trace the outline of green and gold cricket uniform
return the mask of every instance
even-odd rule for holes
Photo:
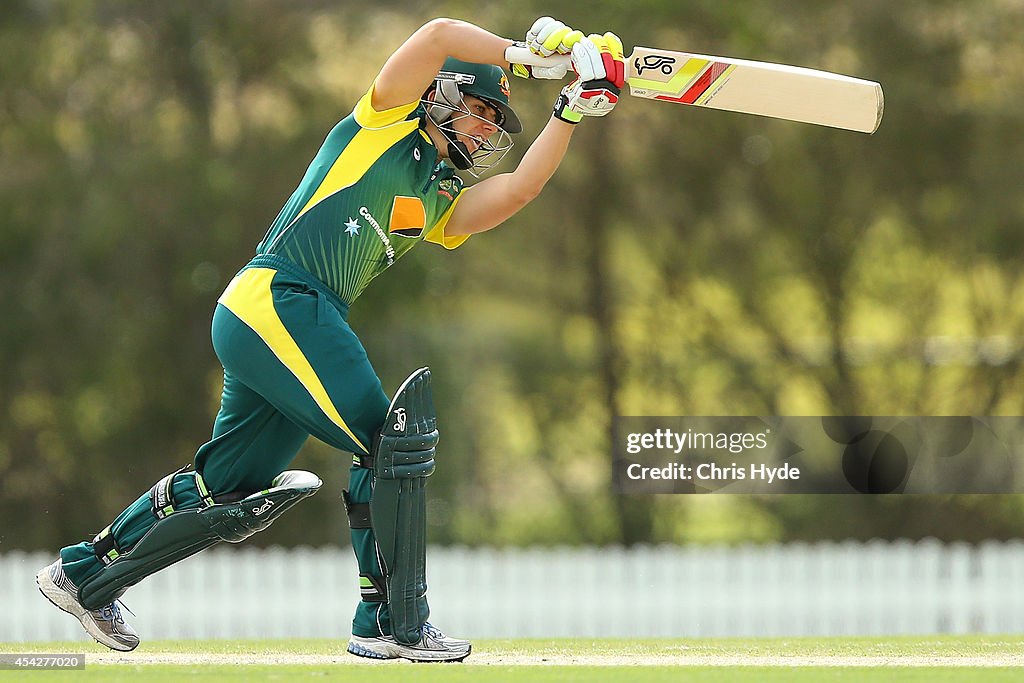
[[[467,238],[444,236],[444,229],[463,187],[448,165],[437,162],[437,151],[422,127],[422,111],[417,102],[380,113],[373,110],[368,92],[349,115],[331,131],[300,183],[257,248],[257,255],[236,277],[221,296],[214,320],[214,347],[225,366],[230,384],[238,380],[264,397],[274,396],[274,408],[301,429],[340,449],[365,455],[373,434],[380,427],[389,400],[346,320],[349,306],[375,277],[423,239],[455,248]],[[252,473],[253,467],[229,465],[217,440],[221,435],[215,427],[214,440],[200,449],[195,462],[212,486],[233,489],[250,484],[224,468]],[[217,419],[234,428],[229,413]],[[294,452],[274,444],[274,451]],[[251,420],[252,410],[243,412]]]
[[[331,132],[258,248],[256,257],[234,278],[218,301],[212,324],[213,345],[224,367],[224,389],[211,440],[198,449],[194,465],[211,496],[261,490],[286,469],[310,433],[335,448],[361,455],[367,454],[390,404],[361,344],[347,323],[348,308],[373,279],[423,239],[453,250],[467,238],[445,236],[445,226],[459,198],[463,183],[444,162],[437,163],[438,152],[423,129],[424,112],[417,102],[378,113],[371,106],[372,88]],[[122,551],[128,550],[149,529],[150,496],[143,495],[108,527]],[[102,569],[92,543],[81,543],[61,550],[65,574],[77,585]],[[379,601],[361,602],[352,631],[369,637],[389,630],[387,610]],[[372,529],[352,529],[352,539],[362,573],[379,574]],[[350,503],[369,503],[373,471],[353,466],[350,478]],[[173,482],[186,507],[202,505],[203,493],[184,480]]]
[[[303,269],[350,306],[370,281],[422,239],[455,249],[466,237],[445,237],[443,231],[463,184],[445,163],[437,164],[437,151],[421,125],[422,111],[415,103],[383,112],[372,110],[369,94],[359,101],[352,115],[341,121],[331,132],[300,183],[257,248],[258,256],[251,265],[273,265],[280,258]]]

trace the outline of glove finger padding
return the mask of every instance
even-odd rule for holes
[[[617,35],[611,32],[607,32],[603,35],[604,43],[601,49],[602,60],[605,67],[606,78],[616,86],[621,89],[625,83],[625,70],[623,48],[623,44]]]
[[[569,27],[562,22],[547,16],[537,19],[527,33],[525,42],[515,43],[528,49],[535,54],[544,57],[570,54],[573,46],[584,37],[582,32]],[[523,78],[561,80],[568,72],[567,64],[560,63],[546,66],[511,64],[510,69],[514,75]]]
[[[602,36],[592,35],[574,45],[572,52],[572,65],[578,76],[577,80],[562,90],[554,108],[554,116],[569,123],[577,123],[585,116],[605,116],[616,106],[624,81],[624,68],[622,43],[614,33],[607,33]]]
[[[530,50],[536,54],[546,57],[556,54],[569,54],[576,43],[583,39],[583,33],[568,26],[562,22],[550,17],[542,17],[536,20],[526,36],[526,43]]]
[[[593,34],[575,43],[572,49],[572,65],[581,81],[607,80],[620,89],[624,84],[624,68],[623,47],[620,39],[614,34],[609,32],[601,36]]]

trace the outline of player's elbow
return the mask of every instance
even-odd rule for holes
[[[445,17],[439,17],[429,21],[416,32],[428,40],[430,44],[437,45],[443,45],[448,37],[457,30],[458,26],[465,22]]]
[[[529,181],[520,181],[513,184],[509,189],[507,200],[508,204],[516,207],[516,210],[523,208],[538,197],[544,188],[545,182]]]

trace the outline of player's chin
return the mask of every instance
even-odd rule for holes
[[[481,141],[476,137],[465,135],[460,136],[460,140],[466,147],[470,154],[475,153],[481,146]]]

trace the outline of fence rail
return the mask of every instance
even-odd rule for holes
[[[933,542],[857,543],[721,547],[499,549],[431,548],[428,573],[433,621],[452,633],[472,637],[615,637],[861,635],[1024,632],[1024,542],[988,543],[977,546]],[[355,562],[348,548],[251,549],[217,548],[169,568],[130,590],[124,599],[137,616],[132,622],[146,639],[346,637],[358,594]],[[51,607],[34,587],[34,572],[52,559],[48,554],[11,552],[0,557],[0,641],[85,640],[75,620]]]

